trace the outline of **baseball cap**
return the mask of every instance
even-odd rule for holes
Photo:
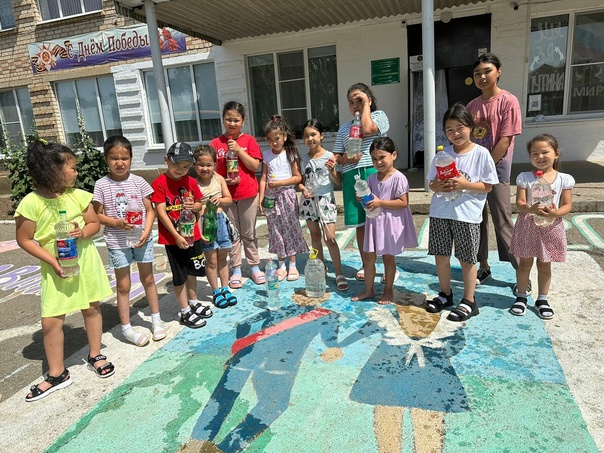
[[[189,144],[185,142],[178,142],[171,145],[166,155],[172,162],[188,161],[193,163],[195,162],[193,150]]]

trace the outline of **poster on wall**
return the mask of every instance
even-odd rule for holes
[[[36,74],[78,67],[84,67],[151,56],[151,51],[147,25],[142,24],[133,26],[118,28],[36,43],[28,45],[29,56],[33,73]],[[186,51],[186,37],[182,32],[165,27],[158,30],[158,38],[162,54],[178,53]]]

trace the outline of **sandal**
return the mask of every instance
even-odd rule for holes
[[[197,302],[197,303],[190,305],[191,309],[195,314],[201,318],[205,318],[205,319],[209,318],[213,316],[213,312],[211,308],[211,307],[203,305],[199,302]]]
[[[242,280],[242,276],[239,274],[234,274],[230,277],[229,282],[229,284],[230,288],[234,289],[238,289],[242,287],[243,285]]]
[[[264,272],[259,271],[252,274],[252,279],[256,285],[261,285],[265,283],[266,283],[266,277]]]
[[[224,287],[221,291],[229,306],[233,306],[237,304],[237,299],[228,289],[228,287]]]
[[[510,307],[509,312],[514,315],[519,316],[523,316],[526,314],[527,302],[527,298],[521,297],[517,297],[513,305]]]
[[[229,307],[229,303],[227,299],[223,293],[221,288],[219,288],[213,291],[213,303],[217,308],[222,309]]]
[[[365,281],[365,278],[364,269],[362,268],[356,273],[355,278],[356,280],[361,281]]]
[[[195,311],[191,310],[188,313],[184,314],[181,311],[179,321],[180,324],[190,328],[195,329],[203,327],[206,325],[206,321],[199,316]]]
[[[400,275],[399,270],[398,272],[398,268],[395,272],[394,281],[395,282],[399,279]],[[382,275],[381,280],[380,280],[382,284],[386,284],[385,275],[386,274]]]
[[[47,374],[44,380],[52,386],[45,390],[41,390],[39,387],[40,384],[33,385],[30,389],[31,396],[26,395],[25,400],[27,402],[32,402],[43,398],[56,391],[67,387],[72,384],[72,382],[69,371],[65,368],[63,372],[57,377],[50,376],[50,374]]]
[[[106,361],[107,357],[104,355],[100,354],[94,357],[88,356],[88,365],[90,369],[96,373],[98,377],[102,378],[106,378],[114,374],[115,370],[114,366],[111,362],[107,362],[106,364],[95,367],[94,364],[100,361]]]
[[[164,339],[167,335],[167,334],[164,327],[162,322],[161,321],[157,323],[153,323],[152,328],[152,337],[153,341],[160,341]]]
[[[298,268],[289,268],[288,274],[287,277],[287,281],[296,281],[299,279],[300,275],[298,270],[296,269]]]
[[[462,298],[460,304],[450,312],[446,319],[450,321],[456,322],[460,322],[468,320],[470,318],[479,314],[479,310],[475,302],[471,302],[464,298]]]
[[[143,347],[147,345],[150,341],[150,335],[147,333],[136,332],[133,328],[128,335],[124,334],[124,338],[128,341],[139,347]]]
[[[537,308],[538,312],[538,316],[543,319],[546,320],[550,319],[554,317],[554,312],[550,305],[549,305],[547,300],[537,300],[535,303],[535,307]]]
[[[438,313],[442,311],[446,307],[453,306],[453,293],[448,295],[441,291],[438,293],[438,297],[433,298],[432,300],[427,302],[426,311],[430,313]],[[445,298],[446,300],[444,303],[441,298]]]
[[[287,276],[287,272],[283,268],[279,268],[277,271],[278,280],[279,282],[283,281],[286,277]]]
[[[346,277],[343,275],[340,275],[336,276],[336,286],[338,291],[346,291],[350,288],[349,287]]]

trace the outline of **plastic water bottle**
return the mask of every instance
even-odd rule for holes
[[[234,151],[229,149],[226,154],[226,158],[227,178],[233,180],[239,177],[238,160],[238,155]],[[231,141],[234,138],[230,137]]]
[[[360,200],[362,207],[365,209],[367,218],[374,218],[378,216],[381,212],[381,208],[369,209],[367,208],[367,204],[374,199],[374,197],[366,181],[362,180],[358,174],[354,176],[356,180],[354,187],[356,193]]]
[[[267,184],[262,203],[263,211],[266,216],[270,215],[274,212],[276,193],[275,189],[269,187],[267,182]],[[268,182],[272,182],[274,174],[270,174],[268,178]]]
[[[537,171],[536,173],[537,181],[531,186],[531,196],[532,204],[538,203],[540,208],[549,207],[553,204],[553,192],[551,186],[543,177],[543,171]],[[542,227],[546,227],[552,224],[554,219],[537,215],[533,215],[533,219],[536,225]]]
[[[312,176],[308,176],[305,181],[304,186],[305,187],[307,192],[312,196],[314,196],[314,193],[316,189],[316,184],[315,180]]]
[[[360,154],[361,154],[362,136],[362,132],[360,116],[360,112],[355,112],[355,117],[349,131],[349,135],[348,144],[346,152],[349,158],[353,158]]]
[[[279,296],[279,281],[277,271],[277,264],[270,258],[265,267],[266,283],[267,287],[268,301],[267,308],[270,310],[278,310],[281,306],[281,302]]]
[[[137,195],[132,195],[126,209],[126,222],[134,227],[130,230],[126,231],[126,241],[128,247],[133,247],[139,242],[143,229],[143,212],[138,200]]]
[[[203,224],[203,236],[210,242],[215,242],[217,239],[218,220],[217,219],[217,206],[209,200],[206,203],[206,207],[204,215]]]
[[[189,246],[193,246],[194,242],[194,228],[196,219],[194,213],[190,210],[182,208],[180,215],[178,223],[179,227],[179,234],[185,238]],[[192,198],[190,195],[182,197],[186,202],[193,201],[193,197]]]
[[[309,255],[309,258],[305,267],[304,273],[306,284],[306,296],[312,298],[319,298],[323,297],[326,291],[325,268],[324,264],[321,260],[317,258],[318,254],[318,249],[312,248]]]
[[[449,154],[444,152],[442,146],[438,146],[437,151],[438,151],[435,157],[435,165],[438,179],[442,181],[448,179],[459,177],[460,174],[456,166],[455,159]],[[450,192],[443,192],[442,195],[446,201],[453,201],[457,199],[462,195],[462,191],[454,191]]]
[[[80,270],[78,262],[78,256],[76,238],[69,236],[69,232],[75,229],[75,225],[67,220],[66,215],[66,211],[60,209],[59,214],[60,220],[55,224],[57,257],[65,277],[70,277],[77,276]]]

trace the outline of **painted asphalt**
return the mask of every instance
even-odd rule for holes
[[[550,296],[557,313],[553,321],[543,322],[531,308],[525,317],[515,317],[506,312],[512,301],[513,268],[491,257],[494,278],[476,290],[481,314],[460,325],[426,312],[420,304],[438,291],[433,258],[419,250],[396,257],[401,276],[395,285],[397,305],[380,306],[373,302],[350,302],[350,296],[363,290],[361,282],[351,281],[347,293],[336,293],[333,275],[328,279],[329,293],[321,302],[304,296],[304,279],[281,284],[282,309],[272,312],[265,309],[266,291],[248,280],[237,293],[239,305],[215,313],[203,330],[183,329],[174,321],[168,323],[169,338],[141,349],[123,344],[115,333],[104,334],[105,351],[118,368],[115,376],[105,380],[95,378],[81,363],[86,350],[67,359],[75,384],[35,403],[25,404],[22,391],[1,404],[5,428],[0,433],[0,450],[26,452],[154,451],[339,452],[417,451],[518,451],[595,452],[604,447],[604,417],[600,394],[593,389],[602,388],[604,351],[598,346],[604,330],[584,300],[599,300],[604,273],[587,253],[570,250],[567,263],[553,266],[555,279]],[[344,271],[349,274],[360,265],[356,252],[343,252]],[[161,300],[163,317],[176,317],[176,302],[171,294]],[[454,295],[461,296],[461,271],[453,259]],[[144,324],[149,320],[147,312],[140,314]],[[208,290],[200,280],[200,293]]]

